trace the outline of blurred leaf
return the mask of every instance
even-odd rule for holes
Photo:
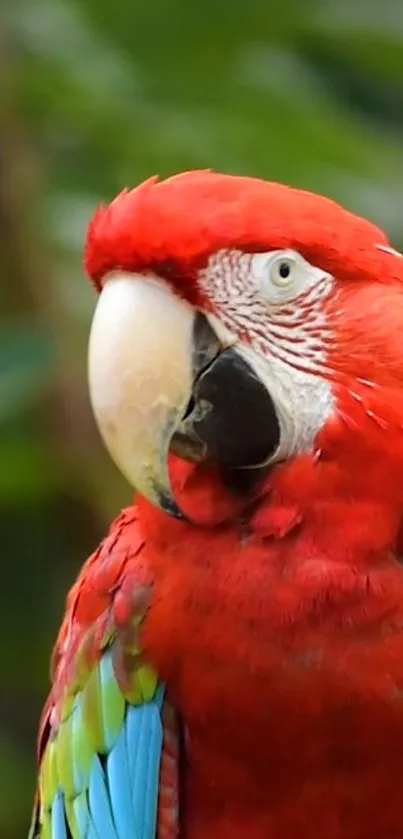
[[[0,775],[2,786],[2,791],[0,797],[0,834],[3,839],[13,835],[20,837],[26,836],[28,829],[26,819],[28,809],[27,802],[31,801],[33,805],[33,792],[30,777],[33,767],[32,755],[25,751],[20,744],[15,741],[6,730],[0,729],[0,740],[1,744],[0,755]]]
[[[43,442],[29,438],[26,433],[23,437],[14,437],[4,434],[0,440],[0,504],[28,503],[45,497],[58,489],[62,477],[52,454]]]
[[[14,415],[26,409],[38,395],[39,390],[49,379],[55,361],[54,346],[52,340],[40,326],[23,323],[7,323],[0,326],[0,423],[7,421]]]

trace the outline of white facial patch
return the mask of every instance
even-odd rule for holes
[[[332,337],[323,304],[334,286],[333,277],[305,260],[298,252],[291,250],[279,250],[267,253],[249,254],[238,251],[222,251],[215,254],[199,276],[199,283],[215,304],[215,315],[209,318],[219,338],[226,344],[233,344],[236,337],[238,351],[265,384],[273,400],[280,426],[280,444],[272,460],[279,461],[313,449],[315,438],[333,412],[334,403],[330,384],[323,374]]]

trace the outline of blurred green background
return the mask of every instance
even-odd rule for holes
[[[186,168],[203,167],[276,179],[331,195],[386,227],[395,246],[403,245],[403,0],[203,0],[113,0],[5,0],[0,17],[0,513],[2,560],[0,659],[0,839],[20,839],[26,834],[34,785],[36,724],[48,687],[49,653],[62,613],[65,594],[83,560],[103,534],[110,520],[131,495],[103,451],[90,413],[86,385],[86,343],[95,296],[82,274],[81,257],[87,222],[98,202],[156,172],[163,176]]]

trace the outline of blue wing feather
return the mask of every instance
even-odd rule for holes
[[[87,839],[100,839],[100,838],[95,828],[95,826],[91,818],[88,826],[88,830]]]
[[[134,827],[135,823],[131,790],[131,786],[138,784],[138,779],[130,776],[125,734],[124,727],[107,758],[106,767],[111,807],[118,836],[118,839],[142,839]]]
[[[155,839],[156,833],[160,765],[163,743],[163,729],[161,715],[163,705],[164,689],[160,686],[153,700],[138,706],[127,705],[123,725],[118,737],[106,758],[103,769],[100,759],[97,755],[91,768],[89,783],[89,811],[98,835],[99,839]]]
[[[118,837],[112,816],[109,797],[104,774],[100,759],[97,755],[94,760],[90,776],[89,791],[89,806],[94,824],[100,839],[118,839]]]
[[[67,829],[65,816],[64,797],[61,791],[58,791],[53,801],[51,812],[51,821],[52,839],[68,839]]]
[[[127,743],[127,748],[129,764],[129,771],[131,778],[135,775],[141,726],[141,722],[144,706],[128,706],[126,717],[125,731]]]
[[[162,704],[163,693],[161,689],[156,695],[154,702],[142,706],[141,709],[133,708],[132,712],[141,711],[138,722],[136,758],[133,768],[133,776],[140,780],[133,785],[133,793],[134,809],[139,836],[143,837],[154,836],[155,832],[158,792],[159,770],[163,739],[163,732],[160,709]]]
[[[158,790],[159,782],[159,769],[163,738],[163,730],[160,715],[155,707],[152,711],[151,729],[149,738],[146,792],[144,798],[144,811],[143,836],[154,836],[156,829],[156,822],[157,808],[155,800],[155,791]]]
[[[139,778],[139,783],[133,786],[133,792],[134,808],[136,815],[136,820],[140,830],[144,821],[144,813],[147,773],[146,775],[147,747],[149,743],[149,713],[144,713],[146,709],[143,707],[143,712],[140,721],[140,728],[134,775],[135,777]]]

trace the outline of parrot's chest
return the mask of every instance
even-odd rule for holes
[[[193,816],[185,839],[260,839],[312,839],[313,824],[316,834],[337,839],[399,839],[403,834],[403,808],[401,804],[401,779],[403,775],[403,691],[396,685],[403,682],[403,664],[393,680],[385,663],[381,668],[375,652],[368,651],[368,667],[359,665],[358,656],[351,650],[339,655],[334,668],[325,656],[321,664],[308,648],[304,656],[284,654],[282,669],[268,662],[266,674],[244,674],[243,680],[231,676],[230,667],[212,668],[199,690],[191,672],[183,671],[176,700],[182,711],[185,729],[187,805]],[[346,662],[350,654],[356,665],[351,667]],[[403,663],[403,646],[399,658]]]
[[[378,725],[400,724],[400,714],[403,709],[403,600],[403,573],[393,578],[363,576],[351,591],[345,581],[334,578],[326,589],[317,571],[309,580],[306,569],[286,578],[257,563],[253,569],[234,563],[229,572],[226,568],[179,569],[155,589],[154,599],[146,621],[144,640],[154,663],[185,717],[196,725],[206,723],[222,732],[243,726],[236,741],[265,738],[272,755],[277,754],[279,745],[324,731],[330,740],[329,725],[341,726],[350,744],[360,736],[361,729],[374,724],[373,714],[379,715]],[[343,739],[338,729],[334,739]]]
[[[332,839],[371,839],[380,835],[393,839],[403,836],[403,809],[401,805],[401,778],[403,774],[403,635],[380,621],[331,622],[328,613],[302,616],[297,628],[287,623],[287,613],[283,613],[283,628],[273,625],[273,615],[279,615],[286,593],[266,591],[251,590],[246,606],[225,596],[203,600],[196,588],[180,601],[180,589],[176,609],[160,615],[166,621],[163,642],[155,652],[155,659],[168,688],[170,700],[180,712],[186,734],[188,805],[204,819],[209,812],[212,822],[199,830],[197,817],[185,839],[240,837],[247,839],[310,839],[313,822],[318,833],[325,832]],[[227,821],[238,826],[233,833],[226,832]],[[299,605],[295,592],[294,609]],[[358,615],[360,602],[354,604]],[[390,802],[385,813],[385,800]]]
[[[348,668],[339,656],[337,673],[324,658],[322,666],[308,650],[304,659],[284,655],[283,669],[268,667],[267,676],[244,675],[244,681],[232,679],[232,690],[226,690],[218,669],[194,695],[187,677],[183,675],[178,703],[182,705],[186,734],[187,773],[185,779],[189,811],[194,814],[185,839],[234,839],[311,839],[314,825],[315,835],[341,839],[399,839],[403,834],[403,809],[401,803],[401,780],[403,772],[403,692],[392,681],[386,666],[378,668],[369,650],[368,661],[373,663],[375,673],[365,667]],[[403,676],[403,669],[400,665],[400,683]]]

